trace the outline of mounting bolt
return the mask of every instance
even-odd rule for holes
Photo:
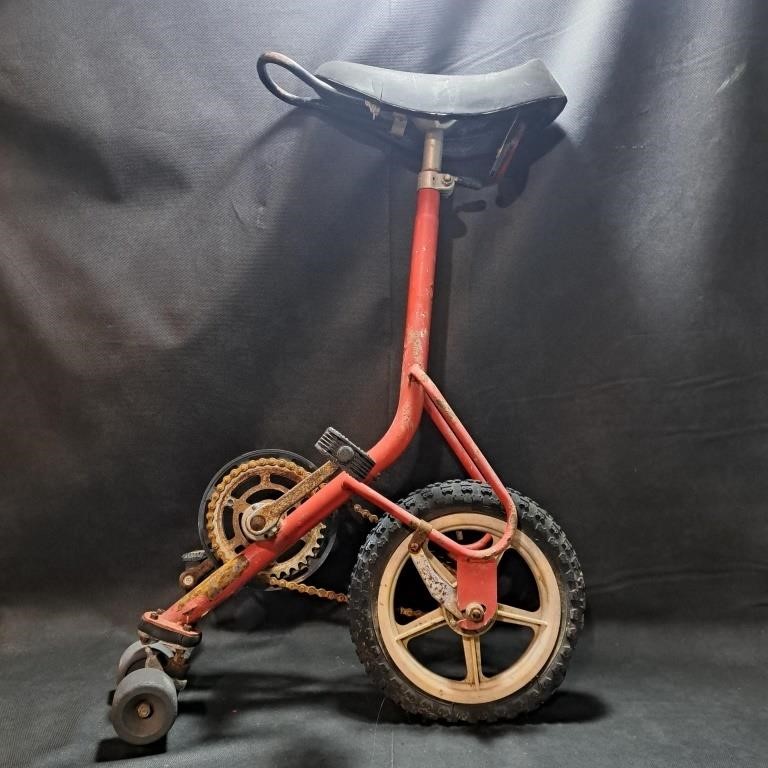
[[[484,619],[485,613],[485,609],[483,605],[477,602],[473,602],[468,604],[465,610],[466,615],[474,622],[480,622]]]
[[[418,553],[420,551],[421,547],[420,543],[416,541],[412,541],[409,545],[409,551],[414,554]]]
[[[183,629],[188,632],[193,630],[193,626],[190,624],[188,623],[183,625]]]
[[[444,186],[450,186],[452,182],[452,176],[448,174],[447,174],[442,177],[442,182]]]
[[[158,611],[151,611],[149,615],[151,619],[157,619],[159,615],[157,612]]]
[[[150,704],[145,701],[141,701],[136,707],[136,713],[140,719],[147,719],[152,713],[152,709]]]
[[[190,588],[194,585],[195,579],[193,574],[187,574],[182,577],[182,586]]]

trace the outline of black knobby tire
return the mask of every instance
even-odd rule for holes
[[[559,632],[550,655],[529,683],[500,699],[478,703],[460,703],[435,696],[416,685],[396,664],[383,641],[377,614],[377,603],[382,576],[389,560],[413,532],[389,516],[381,520],[363,545],[351,579],[349,598],[350,632],[359,657],[371,679],[386,695],[407,711],[428,719],[452,722],[487,722],[513,718],[536,709],[549,698],[563,681],[571,655],[584,620],[585,600],[584,579],[576,553],[558,524],[534,502],[508,488],[517,508],[520,530],[544,555],[556,580],[560,599]],[[422,519],[431,521],[463,510],[504,519],[504,510],[489,486],[474,481],[458,480],[434,484],[411,494],[399,503],[407,510]]]

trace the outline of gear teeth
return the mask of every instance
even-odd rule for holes
[[[238,553],[235,548],[239,543],[228,538],[222,521],[225,514],[226,501],[234,488],[251,474],[258,474],[257,470],[265,468],[280,469],[283,474],[291,474],[299,481],[309,474],[306,469],[287,459],[266,457],[252,459],[230,469],[216,485],[207,505],[205,519],[205,528],[212,552],[220,562],[225,562],[234,558]],[[306,568],[322,549],[322,543],[325,539],[326,522],[320,522],[313,530],[314,536],[308,543],[305,549],[283,563],[276,563],[263,571],[263,575],[270,576],[291,577]]]
[[[312,559],[321,551],[324,538],[325,524],[321,522],[317,527],[321,529],[317,533],[311,549],[306,551],[303,557],[292,563],[289,561],[285,563],[276,562],[272,567],[265,569],[262,573],[268,576],[274,576],[279,578],[283,578],[287,575],[297,574],[307,567]]]

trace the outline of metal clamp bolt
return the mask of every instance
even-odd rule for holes
[[[445,174],[431,170],[419,172],[417,184],[418,189],[428,188],[433,189],[437,189],[443,195],[449,195],[453,192],[457,178],[449,174]]]

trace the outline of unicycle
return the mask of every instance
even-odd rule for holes
[[[201,640],[200,620],[243,588],[255,582],[302,591],[321,590],[306,581],[331,553],[338,516],[357,512],[376,522],[353,567],[348,594],[331,593],[348,606],[351,637],[371,681],[402,708],[423,718],[451,722],[485,722],[511,718],[533,710],[549,698],[563,680],[584,619],[585,583],[576,553],[558,524],[537,504],[504,484],[427,372],[441,198],[451,195],[457,185],[477,188],[501,180],[525,134],[540,130],[556,118],[567,102],[562,90],[540,60],[488,75],[452,76],[409,73],[338,61],[322,64],[314,75],[280,53],[264,53],[256,65],[261,81],[277,98],[420,155],[398,404],[389,429],[367,450],[331,426],[316,440],[318,462],[284,450],[258,450],[226,463],[206,488],[197,517],[202,549],[188,556],[179,582],[186,592],[172,606],[145,612],[138,623],[138,640],[126,649],[118,664],[118,680],[110,717],[119,738],[134,744],[148,744],[165,736],[177,716],[177,697],[187,684],[189,668]],[[377,491],[376,480],[407,449],[426,413],[464,469],[465,477],[429,485],[396,502]],[[442,159],[490,156],[486,179],[466,178],[444,170]],[[296,96],[273,80],[273,67],[280,67],[303,82],[315,95]]]

